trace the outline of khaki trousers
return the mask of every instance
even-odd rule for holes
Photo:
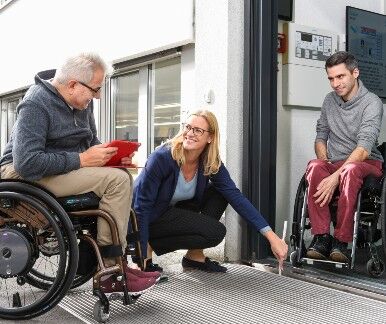
[[[133,179],[131,175],[123,170],[107,167],[86,167],[61,175],[49,176],[35,182],[44,187],[58,197],[61,197],[86,193],[92,191],[101,198],[99,208],[110,214],[114,219],[117,225],[120,241],[124,252],[126,245],[126,238],[132,199],[133,185]],[[108,245],[112,244],[110,229],[106,221],[99,217],[97,227],[98,231],[98,235],[97,239],[100,246]],[[8,164],[1,167],[1,178],[23,179],[15,170],[12,164]]]

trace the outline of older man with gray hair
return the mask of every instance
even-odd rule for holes
[[[99,208],[107,212],[115,219],[118,229],[122,250],[126,248],[126,237],[132,198],[132,178],[130,174],[117,168],[101,168],[117,152],[117,148],[111,147],[101,143],[97,137],[96,127],[91,105],[92,99],[100,99],[100,93],[108,67],[98,54],[91,53],[83,53],[67,59],[56,72],[55,77],[51,80],[44,79],[43,74],[36,74],[35,85],[31,86],[17,108],[17,118],[9,143],[5,146],[4,154],[0,161],[2,178],[18,178],[35,182],[46,188],[58,197],[87,193],[91,191],[101,198]],[[160,273],[142,275],[140,271],[125,266],[125,271],[129,293],[136,294],[142,293],[154,285]],[[112,239],[109,227],[105,220],[98,218],[98,242],[100,246],[112,245]],[[112,292],[112,287],[124,289],[122,285],[115,284],[110,277],[100,283],[105,292]],[[122,165],[131,165],[131,157],[121,159]],[[114,259],[105,258],[106,265],[112,265]]]

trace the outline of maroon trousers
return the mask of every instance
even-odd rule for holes
[[[334,237],[343,242],[351,242],[353,238],[354,215],[356,207],[357,197],[359,191],[363,183],[363,179],[369,175],[373,175],[379,178],[382,174],[382,165],[381,161],[375,160],[366,160],[362,162],[353,162],[346,164],[340,174],[339,183],[339,193],[336,225],[334,233]],[[313,235],[329,233],[330,229],[331,216],[328,204],[321,207],[315,203],[316,198],[312,197],[317,192],[317,187],[322,180],[332,174],[343,165],[344,161],[340,161],[333,163],[329,163],[323,160],[316,159],[309,161],[306,172],[306,176],[309,186],[307,199],[309,216],[312,227],[311,231]]]

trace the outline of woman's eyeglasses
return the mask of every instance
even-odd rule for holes
[[[187,133],[191,130],[192,130],[194,135],[198,136],[202,136],[205,132],[211,133],[210,131],[202,129],[202,128],[197,127],[193,127],[189,124],[183,123],[182,125],[184,134],[185,133]]]

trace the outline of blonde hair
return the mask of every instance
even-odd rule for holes
[[[203,163],[204,169],[204,175],[209,176],[217,173],[221,165],[221,159],[219,153],[219,148],[220,140],[218,123],[216,118],[214,114],[209,111],[204,109],[200,109],[190,114],[189,116],[196,116],[204,118],[207,122],[209,126],[208,130],[211,134],[213,138],[211,142],[207,144],[204,150],[201,154],[201,159]],[[185,162],[185,154],[183,146],[183,129],[174,137],[168,143],[171,147],[171,153],[173,158],[181,167]]]

